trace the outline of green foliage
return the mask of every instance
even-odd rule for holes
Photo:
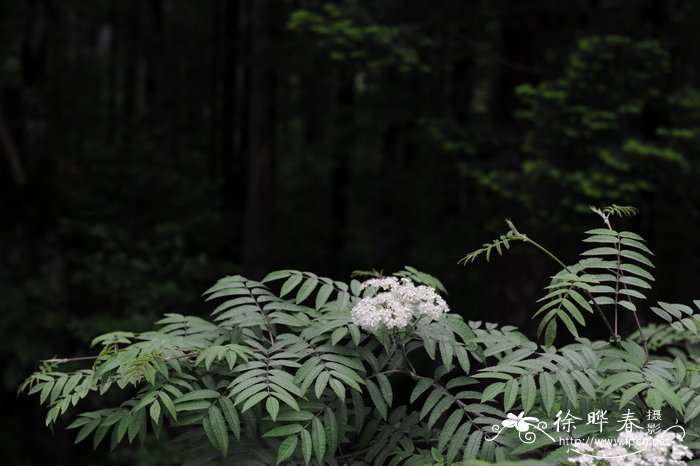
[[[643,301],[653,279],[649,271],[652,255],[638,234],[612,229],[609,216],[635,213],[630,207],[613,206],[595,210],[607,227],[587,230],[584,242],[594,247],[583,252],[581,261],[568,267],[542,246],[508,223],[511,231],[469,255],[469,262],[515,239],[533,245],[563,266],[553,277],[539,308],[532,316],[539,318],[545,344],[532,341],[515,327],[465,321],[454,313],[403,328],[366,331],[353,324],[350,309],[369,294],[356,279],[346,283],[295,270],[274,271],[259,282],[240,276],[226,276],[205,292],[206,300],[217,302],[210,319],[168,313],[153,332],[115,332],[97,337],[92,343],[103,348],[90,367],[62,373],[58,365],[80,361],[69,359],[50,359],[20,387],[48,407],[46,422],[49,426],[92,393],[120,392],[125,400],[114,407],[79,413],[69,428],[77,430],[76,443],[91,437],[96,448],[108,438],[112,449],[124,442],[144,442],[149,431],[159,435],[166,429],[178,432],[177,443],[183,450],[183,457],[213,464],[393,464],[467,464],[518,459],[536,455],[556,464],[562,452],[555,443],[522,444],[512,431],[494,437],[492,426],[500,424],[508,412],[520,411],[542,419],[567,410],[580,415],[594,407],[613,411],[624,408],[641,413],[651,409],[664,411],[665,419],[684,418],[691,447],[699,444],[694,433],[699,426],[700,359],[691,347],[698,337],[700,314],[688,306],[660,302],[650,310],[668,324],[642,327],[635,315],[644,312]],[[578,336],[595,312],[611,330],[610,341],[597,341]],[[395,275],[443,289],[438,280],[409,266]],[[568,329],[576,341],[556,347],[558,321]],[[637,332],[626,337],[619,333],[618,319],[637,321]],[[426,357],[434,362],[430,372],[418,371],[413,362]],[[400,386],[412,385],[408,400],[400,396]]]
[[[509,250],[511,241],[524,241],[525,239],[523,236],[514,231],[511,230],[490,243],[484,243],[481,248],[471,252],[458,261],[465,265],[476,260],[479,256],[484,255],[487,262],[490,260],[492,250],[495,249],[499,255],[503,255],[504,250]]]
[[[551,213],[563,207],[565,212],[585,213],[588,205],[620,200],[646,206],[652,193],[661,191],[674,192],[683,197],[694,191],[688,174],[697,172],[698,101],[696,88],[688,85],[670,89],[672,49],[657,39],[639,39],[623,35],[592,34],[577,39],[563,55],[561,69],[553,76],[535,83],[522,84],[515,89],[521,106],[514,113],[522,124],[524,136],[518,143],[521,156],[514,160],[505,157],[494,164],[490,141],[480,142],[480,133],[477,128],[470,133],[453,135],[439,125],[431,128],[431,134],[445,151],[465,154],[461,161],[463,174],[500,199],[513,201],[537,215],[530,218],[548,227],[566,230],[569,223]]]
[[[286,26],[291,30],[308,34],[314,38],[318,47],[327,53],[330,60],[343,63],[366,64],[371,68],[381,68],[394,67],[406,72],[415,68],[426,70],[426,66],[421,62],[416,49],[402,44],[399,27],[372,23],[365,15],[359,14],[359,6],[353,1],[337,2],[325,2],[318,10],[303,8],[295,9],[290,16]]]

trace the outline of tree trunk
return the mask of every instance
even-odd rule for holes
[[[350,175],[350,165],[352,152],[354,117],[353,113],[354,93],[354,74],[347,70],[340,71],[336,98],[334,140],[334,158],[331,173],[330,234],[329,238],[328,259],[334,274],[343,274],[344,256],[346,245],[346,231]]]
[[[178,150],[178,81],[178,75],[175,71],[177,67],[168,38],[167,19],[167,12],[162,0],[150,0],[149,7],[150,18],[152,22],[148,35],[148,74],[150,78],[148,85],[150,97],[149,112],[155,126],[159,151],[173,162],[177,160]]]
[[[209,3],[212,7],[209,27],[212,34],[212,42],[209,49],[211,53],[210,60],[209,93],[209,172],[213,178],[218,177],[221,171],[220,149],[220,140],[219,107],[220,95],[219,90],[220,84],[220,75],[221,35],[221,22],[224,0],[218,0]]]
[[[222,96],[222,105],[219,123],[219,132],[221,139],[220,149],[221,171],[224,181],[224,190],[225,198],[231,200],[229,208],[234,225],[240,225],[242,221],[241,210],[236,207],[237,202],[245,197],[245,173],[246,164],[237,145],[238,137],[237,125],[239,120],[236,116],[237,104],[238,76],[239,8],[238,2],[225,2],[223,14],[224,14],[223,63],[221,88]],[[233,241],[237,243],[241,240],[241,230],[235,228]]]
[[[114,143],[117,139],[118,124],[117,117],[118,111],[117,107],[118,91],[118,78],[119,54],[118,42],[121,37],[120,26],[120,12],[117,4],[117,0],[110,0],[110,19],[111,35],[109,45],[108,99],[108,117],[107,140],[110,144]]]
[[[26,196],[22,196],[21,227],[17,230],[22,232],[22,249],[26,251],[29,263],[36,267],[32,272],[41,278],[46,294],[43,298],[49,303],[54,318],[66,314],[66,283],[65,262],[57,230],[58,211],[56,181],[58,177],[56,152],[48,142],[51,126],[49,99],[51,87],[55,82],[49,75],[49,43],[57,38],[56,29],[59,25],[57,8],[62,5],[46,0],[30,0],[27,6],[25,32],[22,44],[22,93],[23,133],[18,146],[26,165],[27,178]],[[61,465],[74,464],[66,431],[56,432],[52,460],[52,464]],[[44,422],[37,422],[36,427],[43,430]],[[66,64],[59,61],[57,69]],[[40,437],[40,432],[34,435]],[[61,50],[60,44],[56,49]]]
[[[273,26],[275,22],[272,0],[253,0],[250,7],[251,27],[251,46],[249,91],[248,164],[242,263],[245,273],[258,277],[266,271],[270,264],[274,210],[274,196],[273,189],[275,169],[275,110],[276,78],[269,56],[273,38]]]
[[[124,89],[123,112],[122,117],[123,121],[122,125],[123,139],[126,151],[129,151],[132,139],[131,134],[134,129],[137,104],[138,80],[138,43],[140,30],[139,25],[138,2],[131,0],[128,5],[128,13],[125,19],[127,23],[125,29],[127,31],[126,35],[124,55]]]
[[[385,130],[382,139],[382,144],[376,192],[375,211],[376,224],[374,247],[375,264],[380,264],[390,270],[396,269],[399,265],[401,257],[403,256],[399,242],[402,235],[400,221],[400,213],[395,211],[401,207],[397,204],[397,196],[401,194],[396,187],[403,172],[403,131],[401,122],[391,122]]]
[[[23,187],[27,181],[24,167],[5,120],[3,111],[0,105],[0,148],[4,153],[11,170],[14,181],[19,188]]]

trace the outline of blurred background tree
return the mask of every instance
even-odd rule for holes
[[[14,389],[40,358],[83,354],[92,335],[116,329],[144,330],[162,312],[206,313],[199,294],[219,276],[241,272],[256,278],[275,268],[298,268],[345,279],[353,269],[395,270],[409,263],[441,278],[449,288],[451,306],[469,319],[489,319],[528,327],[532,303],[552,269],[548,262],[516,255],[514,261],[494,261],[477,274],[455,262],[482,239],[505,230],[501,218],[512,215],[528,234],[575,256],[579,239],[568,234],[595,222],[583,213],[589,204],[633,204],[642,210],[641,228],[658,255],[658,269],[689,277],[700,268],[696,229],[700,222],[700,55],[698,51],[700,4],[686,0],[474,1],[442,0],[436,2],[281,0],[98,0],[0,0],[0,305],[3,366],[0,405],[13,434],[3,436],[3,464],[173,464],[165,442],[148,441],[146,448],[90,455],[88,446],[73,447],[69,433],[47,431],[34,400],[15,398]],[[673,301],[697,298],[692,278],[682,286],[660,273],[656,290]],[[497,283],[505,277],[517,284],[504,295]],[[664,242],[670,231],[683,241]]]

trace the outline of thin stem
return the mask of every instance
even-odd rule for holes
[[[165,361],[180,359],[197,356],[200,353],[194,351],[178,356],[176,356],[166,357],[162,359]]]
[[[53,358],[39,361],[43,363],[56,364],[63,364],[67,363],[80,361],[95,360],[99,358],[99,355],[92,356],[86,356],[67,358]],[[170,356],[161,359],[167,361],[186,358],[196,356],[200,353],[194,351],[177,356]]]
[[[619,287],[621,280],[624,274],[621,268],[622,263],[621,254],[621,240],[618,235],[616,243],[615,241],[616,250],[615,291],[615,297],[614,301],[615,309],[615,333],[618,334],[618,304],[620,291]],[[641,338],[647,361],[649,358],[648,342],[644,336],[643,330],[636,311],[633,312],[635,322]],[[614,232],[614,231],[609,220],[609,215],[605,215],[599,212],[596,212],[602,217],[609,231]],[[627,284],[622,283],[624,289],[627,290]],[[633,305],[631,298],[628,298],[628,302]]]
[[[619,287],[621,275],[622,273],[620,269],[621,263],[621,247],[619,237],[615,244],[616,254],[616,268],[614,271],[615,276],[614,305],[614,331],[617,336],[619,334],[618,325],[618,317]],[[608,230],[614,232],[614,231],[609,220],[609,215],[604,214],[600,209],[592,209],[594,213],[598,214],[603,220]]]
[[[644,339],[641,333],[640,334],[640,338],[647,342],[651,341],[657,334],[664,330],[669,328],[671,324],[666,324],[660,326],[650,334],[648,338]]]
[[[39,361],[43,363],[56,364],[62,364],[77,361],[95,360],[100,356],[80,356],[82,357],[64,358],[60,358],[56,357],[49,359]]]
[[[637,314],[636,310],[633,314],[640,337],[642,341],[647,361],[649,358],[648,340],[645,338],[641,324],[637,315]]]
[[[529,243],[544,253],[569,273],[575,273],[567,266],[557,257],[542,245],[515,230],[513,226],[509,223],[514,231],[522,236],[522,241]],[[614,330],[602,310],[596,302],[590,292],[584,289],[582,289],[595,308],[597,312],[605,324],[609,332],[619,346],[617,339],[618,335]]]
[[[614,308],[614,329],[616,334],[618,334],[618,311],[619,291],[619,287],[621,275],[621,269],[620,271],[621,261],[621,248],[619,240],[614,244],[616,244],[616,267],[615,275]]]

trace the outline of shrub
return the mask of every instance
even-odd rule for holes
[[[673,438],[691,448],[697,446],[700,376],[693,346],[698,341],[698,315],[691,306],[661,302],[648,307],[642,306],[653,282],[651,252],[637,233],[613,230],[612,217],[637,213],[633,208],[615,206],[594,210],[604,225],[586,232],[583,259],[569,266],[509,222],[509,232],[464,257],[464,264],[503,253],[517,242],[534,246],[553,259],[561,269],[553,277],[533,317],[539,318],[540,345],[512,326],[466,321],[446,306],[444,288],[438,279],[409,267],[391,276],[341,282],[294,270],[276,271],[259,282],[240,276],[224,277],[205,293],[206,299],[217,303],[210,319],[167,313],[154,331],[142,333],[116,332],[96,337],[92,345],[101,348],[97,357],[49,359],[20,386],[48,407],[47,426],[88,396],[120,391],[125,401],[105,409],[79,413],[69,427],[77,430],[76,443],[91,436],[95,447],[108,438],[112,448],[124,441],[144,440],[150,430],[157,436],[165,428],[178,430],[183,462],[221,464],[453,464],[468,460],[502,461],[536,457],[555,463],[572,461],[571,440],[594,434],[619,433],[614,422],[604,423],[605,413],[621,411],[636,421],[653,412],[658,430],[684,430]],[[579,335],[582,327],[600,320],[610,334],[609,340],[590,340]],[[571,334],[574,342],[555,347],[560,325]],[[648,310],[661,320],[643,327],[638,315]],[[632,319],[637,330],[631,335],[620,335],[623,319]],[[91,367],[60,372],[59,367],[91,360]],[[582,422],[565,426],[566,417]],[[687,428],[674,426],[681,417]]]

